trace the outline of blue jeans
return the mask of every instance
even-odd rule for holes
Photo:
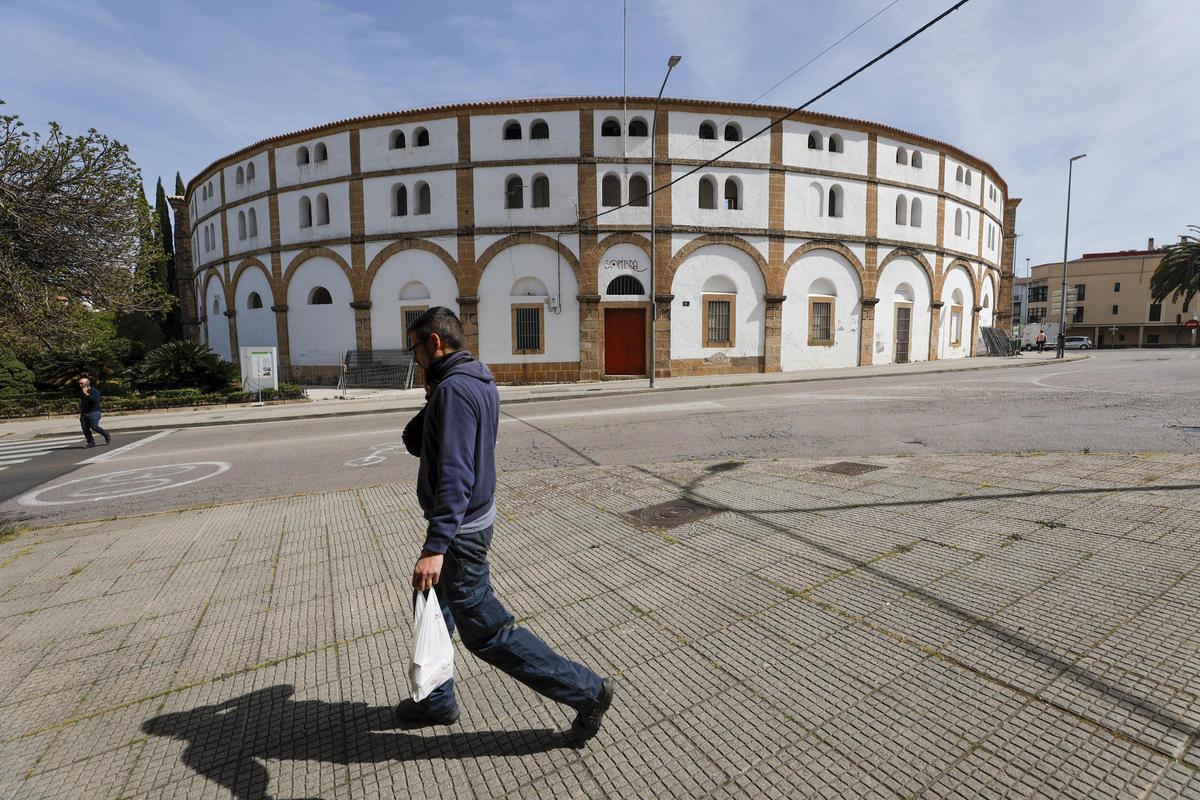
[[[474,655],[527,685],[544,696],[577,709],[586,708],[600,698],[603,681],[593,670],[559,655],[529,630],[517,627],[513,616],[496,597],[490,583],[490,573],[487,557],[494,529],[490,527],[476,533],[460,533],[451,541],[436,588],[442,612],[451,634],[457,629],[463,643]],[[457,706],[453,683],[452,679],[433,691],[421,704],[431,713],[446,711]]]
[[[99,424],[101,417],[101,412],[91,412],[80,415],[81,427],[86,440],[90,444],[94,444],[93,431],[100,433],[107,440],[111,437]]]

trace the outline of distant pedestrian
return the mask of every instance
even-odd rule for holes
[[[1043,328],[1039,332],[1036,339],[1037,352],[1042,353],[1048,338]]]
[[[499,420],[499,396],[491,371],[462,347],[463,328],[452,310],[434,306],[407,326],[409,349],[426,374],[426,405],[406,427],[402,438],[409,452],[420,458],[416,492],[428,524],[424,545],[413,571],[412,588],[423,592],[436,584],[441,610],[452,635],[456,627],[466,647],[476,656],[559,703],[567,704],[577,712],[568,736],[578,746],[597,734],[615,692],[615,682],[559,655],[529,630],[518,626],[491,588],[488,558],[495,516],[495,451]],[[408,729],[454,723],[460,717],[452,678],[419,703],[407,698],[397,708],[397,722]]]
[[[101,411],[101,396],[99,390],[91,386],[89,379],[85,377],[79,380],[79,386],[81,391],[80,406],[80,420],[83,433],[87,443],[85,448],[90,448],[95,446],[93,431],[100,433],[103,437],[106,445],[112,440],[110,434],[100,427]]]

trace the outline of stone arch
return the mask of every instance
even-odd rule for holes
[[[368,296],[376,275],[381,267],[394,255],[409,250],[421,250],[437,256],[447,267],[461,288],[463,284],[463,277],[460,273],[457,261],[445,250],[432,242],[420,239],[394,241],[379,252],[371,261],[366,270],[364,281],[364,288]]]
[[[954,270],[961,268],[967,274],[972,290],[974,298],[974,302],[978,302],[980,291],[979,281],[974,270],[969,262],[960,258],[955,258],[950,263],[945,266],[937,284],[935,292],[935,299],[939,299],[943,290],[946,277]]]
[[[758,266],[767,294],[779,294],[782,290],[782,279],[769,268],[767,261],[759,251],[739,236],[727,234],[705,234],[687,243],[671,260],[664,273],[656,276],[658,283],[667,287],[665,291],[669,293],[679,266],[696,251],[704,247],[714,245],[728,245],[749,255]],[[655,287],[651,290],[658,293],[658,289]]]
[[[229,290],[231,294],[231,304],[236,298],[236,292],[238,283],[242,275],[246,270],[256,267],[262,271],[267,280],[267,284],[272,293],[271,306],[279,304],[280,289],[275,280],[270,268],[255,257],[249,257],[242,260],[235,269],[229,284]]]
[[[777,294],[783,294],[783,288],[787,274],[796,261],[809,252],[822,249],[831,251],[845,258],[856,271],[861,289],[863,299],[874,297],[875,293],[877,269],[876,274],[869,274],[861,262],[849,248],[840,241],[832,240],[816,239],[807,242],[797,248],[785,261],[781,271],[780,282],[777,288],[772,287],[767,290]]]
[[[478,293],[479,280],[485,268],[496,255],[509,248],[522,244],[534,244],[543,246],[555,251],[568,263],[572,270],[581,293],[584,286],[594,285],[595,281],[587,282],[585,277],[581,275],[580,261],[571,250],[553,237],[538,233],[524,232],[507,236],[490,245],[476,261],[474,268],[469,271],[464,269],[459,279],[459,287],[464,296],[472,296]]]
[[[314,246],[306,249],[297,254],[285,268],[280,288],[284,298],[286,299],[291,280],[296,271],[304,262],[317,257],[325,257],[335,262],[343,271],[350,285],[356,301],[366,299],[370,295],[363,296],[361,291],[362,286],[350,264],[333,250],[322,246]]]
[[[596,282],[600,258],[610,248],[622,243],[634,245],[643,251],[649,259],[651,255],[651,246],[648,238],[640,234],[626,232],[608,235],[586,251],[581,260],[581,270],[586,279],[580,281],[580,294],[593,294],[600,293],[601,288]]]
[[[201,296],[205,305],[205,316],[211,316],[211,310],[207,308],[207,302],[209,285],[214,278],[221,283],[221,288],[222,296],[225,306],[223,310],[227,310],[233,307],[232,303],[230,287],[231,283],[226,281],[219,270],[215,269],[207,270],[208,274],[203,277],[201,287]]]
[[[931,292],[931,298],[936,301],[940,292],[940,282],[937,277],[935,269],[921,252],[915,248],[907,247],[896,247],[878,264],[873,281],[873,289],[877,284],[878,276],[882,274],[885,267],[894,260],[903,257],[910,258],[920,265],[928,278]]]

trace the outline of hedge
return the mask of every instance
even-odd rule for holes
[[[256,402],[260,396],[255,392],[203,393],[196,389],[161,390],[153,394],[138,396],[105,396],[102,401],[103,412],[128,411],[251,403]],[[7,418],[78,414],[79,401],[78,397],[40,397],[36,395],[0,398],[0,418]],[[264,389],[261,394],[262,401],[297,399],[305,397],[307,393],[300,387],[293,384],[281,384],[278,390]]]

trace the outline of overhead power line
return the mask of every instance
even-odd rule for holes
[[[646,196],[662,191],[718,161],[724,160],[726,156],[769,131],[807,108],[901,48],[966,4],[971,0],[960,0],[958,2],[895,44],[805,102],[782,116],[772,120],[760,130],[738,142],[716,156],[694,167],[676,178],[656,188]],[[632,200],[578,220],[577,224],[596,219],[631,205]]]

